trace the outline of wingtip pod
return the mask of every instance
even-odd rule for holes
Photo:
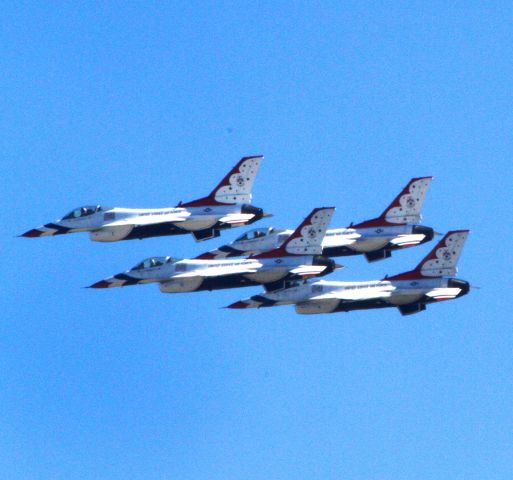
[[[310,213],[279,248],[256,255],[252,258],[264,258],[295,255],[320,255],[322,252],[322,243],[332,216],[336,207],[318,207],[313,209]]]
[[[262,160],[264,155],[255,155],[241,158],[236,164],[213,190],[208,196],[185,203],[180,204],[181,207],[190,207],[212,205],[222,205],[231,204],[250,203],[252,198],[252,188]]]
[[[433,277],[451,276],[456,274],[457,270],[457,264],[470,230],[454,230],[447,232],[444,236],[431,251],[417,266],[414,270],[391,277],[387,277],[387,279],[397,280],[414,278]]]

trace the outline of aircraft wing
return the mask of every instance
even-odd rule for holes
[[[177,274],[172,276],[172,279],[186,278],[197,277],[211,277],[231,275],[239,274],[243,274],[256,273],[258,270],[254,268],[242,266],[232,266],[226,267],[214,267]]]

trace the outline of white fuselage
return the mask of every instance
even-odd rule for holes
[[[149,283],[160,283],[161,291],[169,293],[185,292],[208,289],[228,288],[272,283],[287,278],[303,278],[321,275],[327,269],[327,265],[316,265],[312,255],[303,256],[296,255],[273,258],[210,260],[186,259],[147,268],[136,268],[101,281],[102,285],[100,288]]]
[[[337,310],[341,303],[349,303],[357,306],[358,302],[377,301],[384,302],[390,306],[398,306],[412,304],[426,298],[431,298],[435,301],[454,298],[460,294],[461,288],[448,286],[449,278],[426,278],[424,279],[400,280],[379,280],[364,282],[350,282],[328,281],[322,280],[307,282],[291,287],[271,292],[262,293],[240,302],[239,308],[257,308],[271,306],[294,304],[298,306],[297,313],[330,313]]]
[[[341,228],[328,230],[322,242],[323,255],[335,256],[374,252],[386,248],[394,249],[417,245],[433,237],[427,238],[433,230],[425,226],[423,233],[417,233],[413,230],[420,227],[414,225],[403,224],[399,225],[367,228]],[[267,229],[266,233],[264,229],[255,229],[265,233],[258,237],[238,239],[225,246],[211,252],[214,258],[222,258],[229,256],[256,254],[277,248],[292,234],[293,230],[281,230]]]
[[[58,234],[78,232],[89,232],[93,241],[109,242],[133,238],[143,238],[151,236],[169,235],[207,230],[215,227],[219,229],[228,228],[239,226],[255,221],[259,208],[237,204],[220,205],[196,207],[179,207],[155,209],[145,209],[111,208],[80,216],[65,218],[32,230],[33,234],[28,236],[49,236]],[[243,207],[247,211],[252,209],[251,213],[243,213]]]
[[[424,235],[412,234],[412,225],[398,225],[396,226],[391,226],[367,228],[342,228],[330,230],[327,233],[322,244],[323,249],[331,249],[341,247],[347,247],[359,253],[369,252],[383,248],[391,242],[395,242],[398,245],[414,245],[419,243],[424,239]]]

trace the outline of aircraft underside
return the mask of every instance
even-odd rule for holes
[[[172,222],[164,222],[162,223],[139,226],[135,226],[129,234],[125,238],[125,240],[134,239],[142,239],[152,237],[186,234],[190,232],[182,228],[178,227]]]
[[[198,240],[204,240],[220,236],[219,231],[222,230],[232,228],[232,225],[219,222],[210,227],[205,229],[192,231],[178,226],[172,222],[164,222],[162,223],[139,226],[135,226],[128,235],[124,238],[125,240],[136,239],[141,239],[153,237],[191,234]]]
[[[160,288],[163,293],[175,293],[195,291],[215,290],[253,286],[263,286],[268,292],[285,286],[285,282],[292,280],[298,276],[285,273],[269,282],[258,281],[253,278],[248,278],[247,274],[228,275],[220,277],[204,277],[198,281],[194,280],[195,283],[184,281],[178,279],[163,283]]]
[[[389,243],[383,247],[376,250],[372,250],[367,252],[362,251],[358,251],[348,246],[344,246],[324,247],[322,253],[324,256],[333,257],[345,256],[364,255],[369,262],[385,259],[391,257],[393,251],[399,250],[406,247]]]
[[[425,310],[427,304],[436,303],[438,300],[425,296],[413,302],[401,304],[396,304],[390,303],[381,299],[364,300],[356,301],[346,301],[340,300],[338,305],[333,312],[347,312],[355,310],[362,310],[394,307],[398,308],[403,315],[413,314]]]

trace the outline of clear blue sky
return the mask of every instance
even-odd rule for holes
[[[512,179],[513,133],[513,8],[510,2],[359,2],[118,2],[62,2],[58,7],[42,2],[4,3],[0,20],[0,134],[2,165],[3,258],[0,335],[0,479],[380,479],[513,479]],[[333,227],[377,216],[411,176],[435,176],[425,204],[424,223],[441,232],[466,227],[472,231],[460,261],[460,277],[482,287],[461,299],[429,307],[423,314],[402,318],[395,309],[299,317],[290,307],[242,312],[219,308],[260,290],[255,288],[177,295],[162,295],[154,285],[101,291],[80,288],[153,255],[194,256],[242,233],[241,228],[201,245],[184,236],[104,244],[91,243],[85,234],[30,240],[13,236],[57,218],[78,205],[93,203],[132,207],[164,207],[205,195],[242,155],[266,155],[254,189],[254,203],[276,214],[261,226],[293,227],[315,206],[336,205]],[[342,260],[346,267],[329,278],[362,281],[408,270],[432,247],[426,244],[370,266],[359,256]]]

